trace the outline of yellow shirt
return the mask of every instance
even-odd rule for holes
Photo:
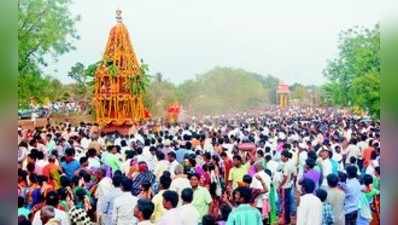
[[[229,173],[228,180],[231,181],[232,181],[232,185],[233,189],[237,188],[238,187],[238,183],[242,181],[244,175],[245,175],[248,173],[249,165],[250,167],[249,163],[245,163],[247,164],[242,164],[239,168],[235,167],[231,168],[230,172]]]
[[[154,211],[152,215],[151,220],[153,223],[157,223],[166,211],[166,210],[163,206],[163,197],[162,195],[165,190],[161,190],[153,197],[152,201],[155,207],[154,206]]]
[[[196,188],[193,193],[193,199],[192,204],[197,210],[199,214],[199,218],[201,218],[205,215],[208,214],[209,206],[212,201],[212,198],[209,192],[206,188],[200,186]]]

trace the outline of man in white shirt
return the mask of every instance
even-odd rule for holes
[[[97,153],[95,149],[93,148],[89,149],[88,149],[87,153],[88,161],[88,168],[95,170],[100,168],[101,166],[101,164],[99,158],[97,157]]]
[[[266,168],[271,171],[272,176],[276,176],[274,175],[276,174],[278,169],[279,163],[272,159],[272,156],[269,154],[265,156],[266,164]]]
[[[271,181],[271,179],[268,174],[265,173],[264,170],[262,163],[258,161],[254,164],[256,172],[250,185],[250,188],[257,189],[261,190],[261,194],[255,199],[255,207],[261,209],[263,208],[264,200],[268,198],[268,193],[270,189]]]
[[[52,191],[48,193],[46,197],[46,206],[50,206],[54,207],[54,218],[61,222],[61,225],[70,225],[70,221],[66,212],[62,210],[55,208],[57,207],[59,202],[58,197],[56,192]],[[35,213],[33,218],[32,225],[43,225],[43,224],[40,217],[40,210]]]
[[[162,197],[163,195],[163,205],[166,210],[167,210],[164,214],[160,219],[157,225],[173,225],[182,224],[182,218],[183,216],[177,208],[176,208],[178,204],[178,194],[174,191],[166,190],[168,191],[163,192]]]
[[[278,132],[278,138],[282,140],[285,140],[286,139],[286,135],[283,131],[279,131],[281,132]]]
[[[153,172],[154,168],[156,161],[156,157],[154,153],[156,149],[155,147],[152,147],[148,145],[149,146],[144,146],[143,149],[142,153],[143,157],[143,161],[147,162],[148,168],[151,172],[152,170]]]
[[[182,165],[178,165],[175,170],[175,175],[172,181],[170,188],[170,190],[176,191],[179,195],[180,196],[183,189],[187,188],[191,188],[190,180],[188,179],[184,173],[184,169]]]
[[[291,216],[295,213],[292,210],[294,206],[294,200],[292,190],[294,177],[296,174],[296,168],[291,158],[293,156],[292,155],[288,150],[284,150],[281,154],[281,159],[283,163],[282,175],[283,175],[281,183],[279,189],[279,193],[283,192],[282,205],[284,209],[284,213],[283,216],[286,223],[289,224],[291,220]]]
[[[123,192],[119,197],[115,198],[112,213],[112,224],[115,225],[129,225],[136,224],[137,219],[134,216],[133,212],[138,200],[139,199],[131,194],[132,181],[126,177],[124,177],[121,182],[122,186],[122,190]]]
[[[357,145],[357,140],[354,138],[350,140],[350,144],[347,147],[343,153],[343,155],[346,155],[346,164],[350,163],[350,158],[353,157],[357,159],[359,159],[360,155],[361,155],[361,151],[359,147]]]
[[[352,132],[351,128],[346,127],[344,131],[344,138],[347,140],[351,140],[351,136]]]
[[[181,198],[183,202],[183,205],[179,208],[178,209],[180,213],[180,215],[184,215],[182,217],[182,221],[181,225],[197,225],[200,221],[199,213],[196,208],[192,205],[193,196],[193,192],[192,188],[186,188],[182,190],[181,194]]]
[[[113,208],[114,200],[122,194],[123,194],[121,187],[121,183],[123,178],[123,176],[119,175],[114,175],[112,178],[113,189],[109,192],[105,193],[104,198],[104,199],[101,203],[101,205],[97,203],[97,207],[100,211],[102,213],[96,216],[98,217],[99,215],[100,219],[100,224],[105,225],[112,225],[112,212]]]
[[[304,169],[306,159],[307,161],[308,155],[308,154],[305,143],[300,143],[299,145],[298,162],[298,177],[301,177],[304,173]]]
[[[136,225],[153,225],[150,220],[152,214],[154,210],[154,205],[150,200],[144,199],[139,199],[135,208],[134,209],[134,215],[138,220],[138,224]]]
[[[113,187],[112,183],[112,179],[108,177],[106,177],[106,171],[102,168],[100,168],[95,171],[95,175],[98,182],[99,179],[96,190],[94,194],[94,195],[97,199],[97,205],[103,205],[104,203],[105,193],[110,193]],[[100,208],[97,208],[97,218],[98,220],[98,216],[102,214],[101,213]]]
[[[81,142],[81,146],[85,149],[88,149],[89,145],[91,142],[91,141],[88,137],[84,136],[83,135],[83,139],[82,137],[80,144]]]
[[[122,139],[118,134],[116,138],[114,141],[114,145],[118,145],[121,146],[121,143]]]
[[[26,159],[28,154],[28,149],[25,147],[27,146],[25,142],[23,142],[19,145],[18,150],[18,164],[19,162],[21,166],[22,166]]]
[[[315,183],[310,179],[304,178],[301,184],[303,194],[300,198],[300,202],[297,209],[297,225],[321,225],[322,221],[322,203],[318,197],[313,194],[315,187]]]
[[[322,171],[323,178],[322,186],[327,186],[327,184],[326,177],[333,172],[332,165],[329,156],[329,152],[326,148],[322,148],[320,151],[319,156],[320,156],[319,163],[321,167]]]
[[[336,144],[337,145],[332,146],[332,150],[333,154],[332,159],[336,161],[339,165],[339,171],[343,169],[343,157],[341,153],[341,146]]]
[[[54,212],[54,217],[52,217],[58,221],[60,221],[61,225],[70,225],[68,217],[67,219],[67,215],[65,212],[54,207],[53,206]],[[32,223],[32,225],[43,225],[43,223],[40,217],[41,217],[41,210],[40,210],[35,213]],[[49,206],[45,206],[42,208],[47,207]]]
[[[155,164],[154,173],[157,178],[158,179],[159,179],[161,175],[162,175],[164,171],[168,170],[169,166],[169,161],[165,160],[165,154],[163,152],[159,151],[157,152],[156,153],[157,163]]]
[[[129,150],[131,150],[131,148],[127,145],[127,141],[124,139],[122,139],[121,142],[121,152],[123,159],[125,156],[125,152]]]
[[[362,141],[358,142],[357,146],[360,148],[361,152],[366,148],[369,146],[368,143],[366,135],[361,135],[361,140]]]
[[[37,155],[37,159],[35,165],[35,171],[37,175],[43,175],[43,169],[48,163],[48,161],[44,159],[45,156],[43,152],[42,151],[38,151]]]
[[[168,170],[171,174],[173,178],[174,174],[176,168],[179,164],[176,159],[176,153],[174,151],[170,151],[167,155],[169,163],[169,167]]]

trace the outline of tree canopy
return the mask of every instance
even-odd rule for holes
[[[334,105],[358,107],[363,110],[369,112],[372,116],[379,117],[380,107],[380,34],[379,26],[377,25],[370,29],[359,27],[355,27],[341,33],[339,39],[339,44],[338,46],[339,52],[337,57],[329,61],[327,66],[324,71],[324,75],[328,79],[328,83],[324,87],[326,101]]]
[[[68,76],[75,81],[74,92],[73,94],[79,98],[85,101],[89,101],[93,94],[94,76],[95,71],[100,62],[98,62],[91,64],[86,67],[82,64],[82,63],[78,62],[74,65],[73,65],[68,73]]]
[[[18,69],[19,73],[18,80],[18,97],[20,106],[24,106],[28,105],[31,97],[35,97],[37,101],[42,102],[44,98],[52,98],[51,94],[46,93],[51,86],[43,86],[46,82],[50,82],[46,76],[43,76],[42,68],[47,66],[50,59],[55,60],[61,55],[74,49],[72,41],[79,38],[75,28],[75,24],[79,17],[73,16],[69,10],[71,0],[34,0],[24,1],[20,0],[17,2],[18,6]]]

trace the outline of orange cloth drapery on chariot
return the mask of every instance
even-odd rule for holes
[[[144,93],[133,93],[131,86],[132,78],[139,75],[140,69],[140,65],[131,43],[128,31],[121,18],[121,11],[117,9],[117,24],[111,29],[102,62],[97,68],[95,74],[95,84],[93,101],[96,119],[96,122],[102,127],[112,125],[120,126],[129,125],[140,122],[150,117],[150,114],[144,105]]]

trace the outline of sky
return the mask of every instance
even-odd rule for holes
[[[320,85],[326,81],[321,72],[327,66],[327,60],[337,56],[338,35],[341,31],[357,26],[371,27],[379,22],[382,10],[378,1],[370,0],[335,0],[331,1],[313,0],[176,0],[74,0],[71,10],[72,14],[81,16],[81,21],[75,24],[81,40],[74,41],[75,50],[61,56],[57,62],[51,62],[46,72],[66,83],[73,81],[66,76],[71,66],[78,62],[88,65],[101,59],[103,54],[110,29],[116,24],[115,11],[119,8],[123,11],[122,15],[124,23],[128,28],[134,49],[138,57],[143,59],[153,73],[161,72],[165,78],[177,84],[208,71],[216,66],[225,66],[243,69],[265,75],[270,74],[289,84],[297,82],[307,85],[311,84]]]

